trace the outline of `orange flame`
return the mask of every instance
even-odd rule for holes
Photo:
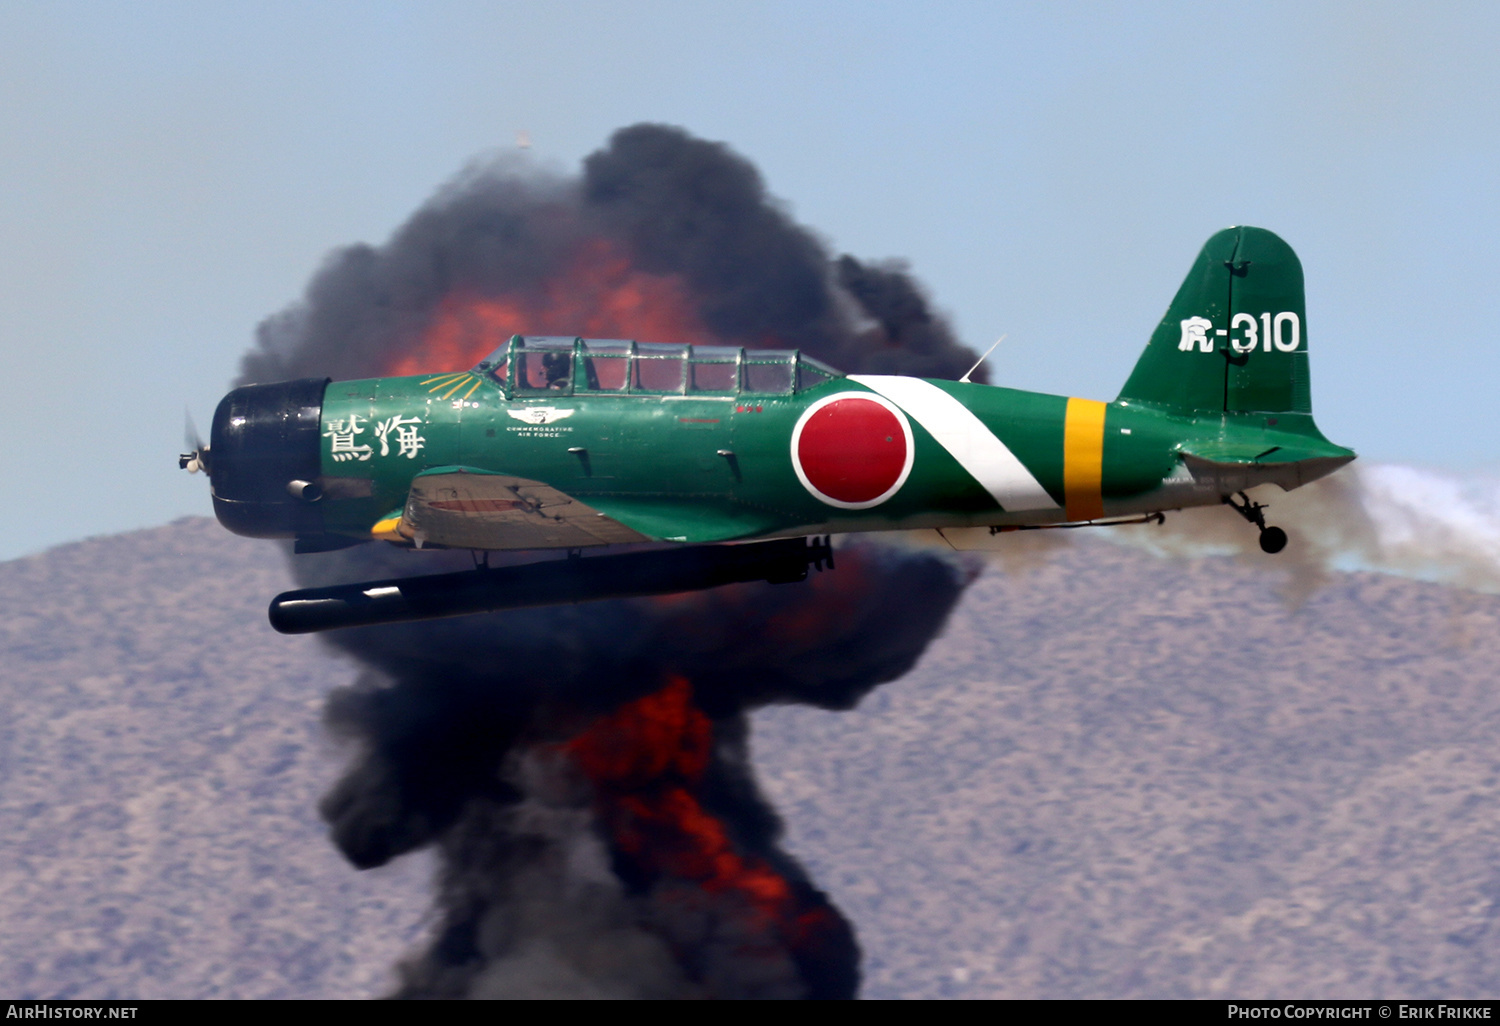
[[[789,883],[762,859],[739,854],[723,823],[705,810],[695,792],[708,767],[712,742],[712,721],[693,703],[691,686],[685,678],[673,677],[662,690],[635,700],[600,718],[564,746],[594,785],[600,814],[618,851],[630,857],[644,871],[693,881],[710,893],[739,892],[795,946],[824,926],[828,913],[823,908],[799,909]]]
[[[402,353],[386,373],[394,376],[470,368],[513,334],[552,334],[601,338],[635,338],[650,341],[709,341],[687,289],[680,277],[649,274],[632,268],[629,259],[605,238],[587,241],[558,273],[533,290],[495,295],[455,292],[443,297],[418,345]]]

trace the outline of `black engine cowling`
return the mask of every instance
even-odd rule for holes
[[[227,393],[215,411],[210,438],[210,473],[215,513],[222,525],[238,535],[267,538],[321,535],[323,530],[318,484],[321,474],[321,410],[328,377],[243,386]]]

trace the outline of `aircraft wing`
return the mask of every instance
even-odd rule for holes
[[[461,467],[445,467],[426,471],[414,478],[403,510],[383,518],[371,531],[375,537],[393,541],[404,539],[425,545],[482,550],[572,548],[655,541],[547,484],[524,478]]]

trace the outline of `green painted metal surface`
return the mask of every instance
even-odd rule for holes
[[[1311,412],[1307,364],[1307,330],[1302,267],[1291,247],[1273,233],[1253,227],[1235,227],[1216,233],[1204,246],[1122,392],[1120,397],[1180,412]]]
[[[1070,509],[1100,508],[1104,517],[1220,501],[1202,466],[1222,468],[1222,489],[1249,474],[1286,484],[1266,467],[1305,464],[1299,483],[1353,458],[1353,452],[1324,440],[1311,419],[1302,269],[1291,248],[1270,232],[1243,226],[1218,233],[1206,243],[1118,399],[1089,420],[1090,406],[1064,397],[952,381],[843,377],[796,354],[661,346],[591,340],[515,338],[472,371],[331,383],[323,407],[323,520],[329,533],[364,539],[378,520],[402,509],[414,475],[436,467],[463,467],[541,482],[651,538],[691,543],[772,535],[922,527],[1057,523]],[[808,473],[849,473],[824,428],[812,457],[792,444],[800,424],[826,408],[836,424],[906,424],[910,458],[899,486],[872,502],[834,502],[808,483]],[[892,427],[885,436],[850,440],[876,453],[906,451]],[[1068,490],[1092,487],[1101,506],[1072,504]],[[1197,481],[1185,471],[1184,453],[1196,457]]]

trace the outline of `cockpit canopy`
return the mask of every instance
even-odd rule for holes
[[[805,390],[844,374],[796,350],[767,350],[732,347],[645,343],[627,340],[515,335],[472,370],[493,379],[512,397],[590,393],[611,394],[788,395]]]

